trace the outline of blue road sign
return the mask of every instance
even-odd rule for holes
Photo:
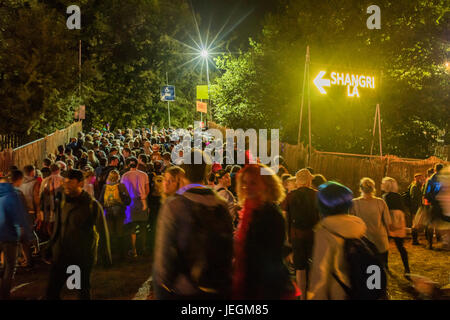
[[[173,86],[163,86],[161,89],[161,100],[164,101],[175,101],[175,87]]]

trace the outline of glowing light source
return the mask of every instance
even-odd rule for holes
[[[202,49],[204,50],[201,50],[200,55],[204,58],[208,57],[208,51],[206,49]]]

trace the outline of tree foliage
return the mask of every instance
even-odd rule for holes
[[[239,56],[227,56],[218,60],[219,67],[223,69],[223,75],[215,81],[214,91],[217,119],[226,125],[239,124],[242,128],[251,127],[281,128],[282,140],[296,144],[299,121],[306,47],[309,44],[311,54],[310,77],[312,145],[319,150],[362,153],[369,153],[372,137],[373,119],[377,102],[381,107],[384,152],[409,157],[425,157],[432,154],[432,146],[443,132],[448,144],[449,120],[450,116],[448,91],[449,74],[445,67],[447,44],[444,30],[448,30],[449,12],[445,1],[395,1],[389,0],[379,1],[382,25],[380,30],[369,30],[366,25],[368,2],[332,1],[321,2],[311,1],[281,1],[279,11],[267,17],[261,34],[247,52]],[[346,87],[327,88],[328,94],[322,96],[311,82],[320,70],[334,71],[373,75],[377,80],[377,91],[360,90],[361,98],[346,97]],[[304,99],[302,141],[307,143],[307,104]],[[236,112],[240,115],[238,120],[230,122],[230,115]]]

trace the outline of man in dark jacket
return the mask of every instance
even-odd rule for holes
[[[298,188],[289,193],[283,205],[287,217],[288,229],[288,237],[289,241],[292,245],[293,253],[293,262],[296,273],[297,283],[302,293],[301,299],[306,300],[307,284],[307,276],[309,272],[309,266],[312,254],[314,235],[313,228],[319,221],[319,211],[316,203],[317,191],[311,188],[313,176],[308,168],[299,170],[296,174],[296,185]]]
[[[24,228],[26,224],[25,217],[27,214],[25,207],[12,185],[8,181],[6,177],[2,176],[0,179],[0,254],[4,253],[4,267],[3,274],[0,278],[0,300],[4,300],[9,299],[12,280],[15,274],[17,258],[18,242],[24,237]]]
[[[183,164],[186,180],[183,187],[178,190],[176,195],[166,200],[158,216],[154,261],[153,282],[157,299],[225,299],[230,297],[231,289],[231,278],[233,247],[233,229],[231,217],[228,211],[227,203],[212,190],[204,186],[204,181],[206,174],[206,166],[204,155],[200,150],[195,150],[190,154],[192,163],[194,159],[204,159],[201,164]],[[201,153],[195,158],[194,153]]]
[[[109,261],[111,264],[111,257],[109,243],[109,236],[106,221],[100,204],[90,196],[87,192],[83,191],[83,173],[78,170],[69,170],[68,177],[64,179],[64,194],[59,193],[55,219],[55,224],[53,234],[48,247],[46,258],[48,261],[51,257],[52,263],[47,292],[47,299],[59,299],[61,290],[68,276],[69,266],[75,266],[79,267],[81,279],[80,299],[90,299],[90,277],[91,271],[96,261],[98,243],[108,252]]]

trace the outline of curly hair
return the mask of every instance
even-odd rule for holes
[[[286,195],[281,179],[267,166],[263,164],[249,164],[239,171],[237,175],[236,182],[237,183],[236,188],[240,206],[243,205],[247,197],[247,191],[246,193],[247,186],[244,185],[243,180],[243,176],[248,176],[251,180],[255,181],[255,180],[264,185],[265,188],[262,188],[262,201],[266,202],[279,204],[285,199]],[[263,171],[267,174],[262,174]]]

